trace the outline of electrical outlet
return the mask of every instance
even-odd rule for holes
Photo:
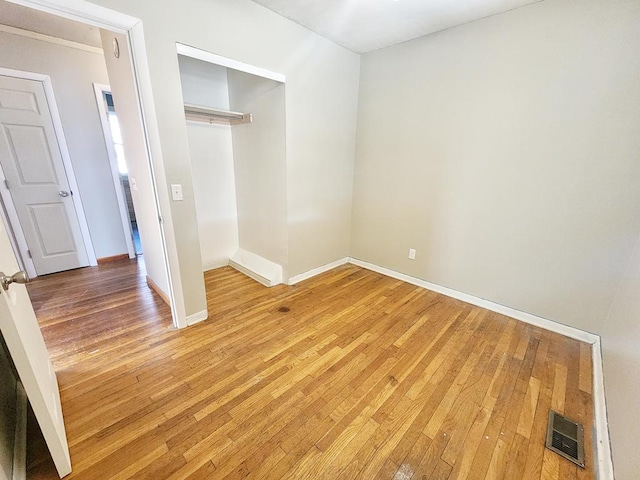
[[[414,260],[415,260],[416,256],[416,250],[412,248],[409,249],[408,257],[409,259]]]

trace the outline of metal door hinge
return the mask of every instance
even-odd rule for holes
[[[4,182],[5,186],[8,191],[9,188],[9,184],[8,180],[5,179]]]
[[[28,257],[32,259],[33,258],[31,252],[29,248],[27,251],[27,253]]]

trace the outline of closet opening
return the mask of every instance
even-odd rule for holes
[[[193,179],[193,186],[200,240],[203,271],[229,265],[267,286],[278,285],[287,279],[286,273],[288,253],[287,237],[285,80],[285,76],[179,44],[178,56]]]

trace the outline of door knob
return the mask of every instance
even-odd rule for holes
[[[7,276],[2,272],[0,272],[0,283],[5,291],[9,288],[10,284],[15,283],[25,284],[29,281],[26,272],[22,271],[19,271],[11,276]]]
[[[69,192],[65,191],[59,191],[60,198],[61,197],[67,197],[69,196]]]

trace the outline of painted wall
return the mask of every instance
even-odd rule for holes
[[[640,236],[625,276],[621,284],[603,328],[602,343],[608,416],[616,478],[620,480],[637,478],[640,467],[640,458],[637,453],[637,440],[640,436],[640,424],[636,419],[640,417],[640,331]]]
[[[355,140],[359,62],[358,56],[248,0],[227,1],[223,0],[173,2],[166,0],[151,2],[132,2],[124,0],[93,0],[98,4],[142,19],[161,146],[166,191],[170,183],[182,183],[186,201],[170,203],[177,255],[187,314],[196,313],[206,308],[189,152],[187,130],[182,112],[182,99],[175,43],[179,42],[240,61],[285,74],[287,78],[286,112],[287,120],[287,183],[290,189],[288,197],[288,214],[290,274],[296,274],[348,255],[350,213],[353,159]]]
[[[242,249],[256,254],[284,267],[286,273],[288,264],[287,211],[287,172],[285,138],[285,84],[230,69],[228,73],[230,110],[252,114],[254,122],[233,126],[232,132],[238,213],[239,244]]]
[[[5,348],[4,342],[0,336],[0,442],[0,480],[9,480],[13,478],[13,466],[14,443],[16,419],[16,379]]]
[[[550,0],[362,56],[351,256],[444,286],[598,334],[640,230],[640,54],[640,3],[621,0]],[[409,247],[417,249],[416,261],[407,259]]]
[[[84,208],[95,253],[98,258],[128,253],[121,221],[105,143],[92,83],[109,83],[103,55],[11,34],[0,32],[0,66],[13,69],[50,75],[74,170]]]
[[[237,210],[232,139],[232,126],[193,121],[186,121],[193,178],[193,189],[197,216],[203,271],[226,264],[239,247]],[[180,56],[179,61],[183,97],[185,103],[229,110],[229,97],[226,68],[186,57]]]
[[[101,30],[101,37],[105,51],[111,51],[113,39],[117,39],[120,46],[120,57],[117,58],[112,54],[105,57],[115,107],[122,132],[125,155],[131,188],[131,193],[136,213],[136,221],[139,230],[147,275],[164,293],[169,294],[169,282],[163,249],[163,243],[157,211],[153,198],[153,181],[147,158],[145,141],[140,121],[140,114],[133,76],[130,65],[130,54],[125,36]]]

